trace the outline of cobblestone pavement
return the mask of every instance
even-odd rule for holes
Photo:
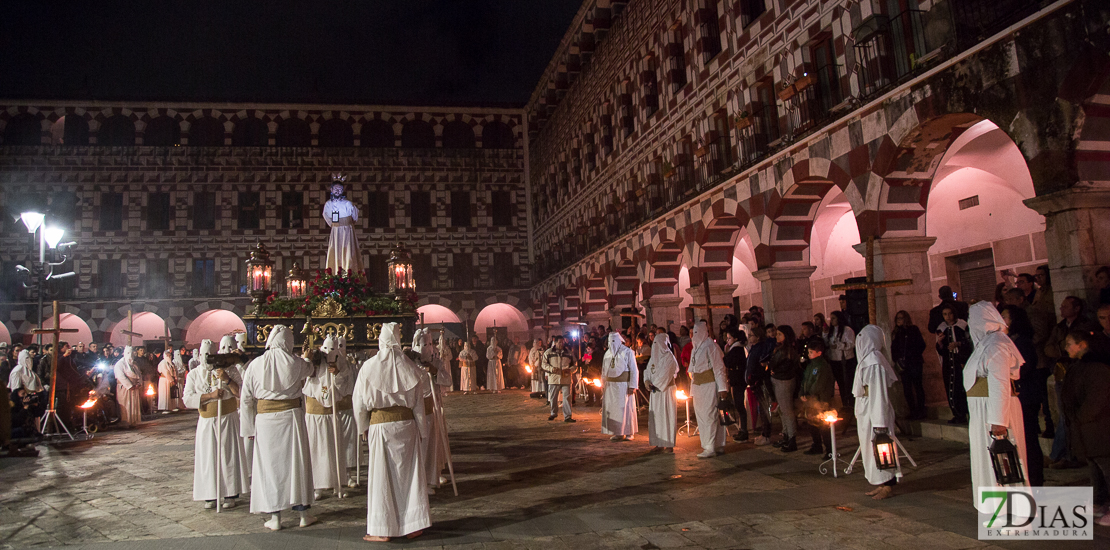
[[[727,454],[712,460],[697,460],[698,439],[682,436],[675,455],[649,453],[644,432],[631,442],[613,443],[600,433],[597,407],[576,407],[578,423],[548,422],[545,404],[518,390],[501,394],[449,395],[446,400],[460,497],[453,497],[448,487],[431,498],[434,526],[418,539],[374,546],[457,548],[739,548],[755,550],[856,548],[949,549],[989,547],[976,539],[966,445],[927,439],[904,442],[920,466],[909,468],[893,499],[877,502],[862,495],[869,487],[859,471],[837,479],[818,473],[819,458],[730,442]],[[364,548],[365,489],[346,499],[325,498],[313,508],[321,523],[305,529],[291,528],[292,514],[285,517],[286,530],[273,534],[263,528],[264,517],[250,515],[246,505],[216,515],[191,500],[194,412],[162,416],[134,431],[110,431],[91,441],[40,448],[40,457],[0,459],[0,548],[52,547],[124,550],[154,548]],[[1003,543],[1008,548],[1110,547],[1109,530],[1100,527],[1094,543]],[[1086,470],[1049,471],[1049,484],[1084,484]],[[838,437],[843,455],[850,457],[857,445],[853,434]]]

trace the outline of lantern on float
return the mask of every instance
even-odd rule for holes
[[[307,281],[304,273],[299,267],[298,263],[295,262],[292,269],[288,272],[286,285],[288,297],[293,299],[304,298],[306,294]]]
[[[399,245],[395,245],[391,251],[390,257],[387,262],[389,286],[389,292],[395,294],[396,298],[400,300],[415,291],[415,285],[412,268],[412,261],[411,256],[407,249]]]
[[[1019,455],[1016,448],[1009,439],[1007,433],[1007,437],[995,438],[989,447],[989,451],[997,483],[1004,485],[1024,483],[1025,479],[1019,460]]]
[[[876,428],[873,437],[873,450],[876,463],[876,467],[880,470],[884,470],[896,468],[896,454],[897,450],[896,445],[885,428]]]
[[[271,294],[271,288],[273,265],[270,255],[261,242],[258,242],[255,249],[251,252],[250,257],[247,261],[248,271],[248,289],[256,308],[260,307]]]

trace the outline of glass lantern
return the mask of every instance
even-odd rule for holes
[[[885,429],[876,429],[873,438],[873,450],[875,458],[876,466],[879,470],[885,470],[897,468],[897,460],[896,456],[897,450],[896,445],[888,433]]]
[[[1001,485],[1020,484],[1025,483],[1025,477],[1020,461],[1020,456],[1017,449],[1009,439],[1008,436],[996,438],[995,437],[989,448],[990,455],[997,483]]]
[[[304,298],[306,294],[307,281],[304,273],[299,267],[298,263],[294,262],[292,269],[288,272],[286,285],[288,297],[296,299],[299,298]]]
[[[251,253],[250,257],[247,262],[249,279],[248,284],[248,290],[256,307],[261,305],[271,294],[272,282],[273,262],[269,253],[260,241]]]
[[[395,245],[391,251],[390,257],[387,263],[389,286],[389,292],[395,294],[399,299],[415,291],[415,284],[412,269],[412,261],[410,253],[400,245]]]

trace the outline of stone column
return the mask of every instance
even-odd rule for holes
[[[720,308],[714,308],[712,313],[713,323],[712,332],[716,338],[719,325],[725,315],[732,313],[733,294],[738,286],[730,282],[710,281],[709,286],[710,300],[713,305],[729,305],[728,309]],[[704,304],[706,299],[703,284],[689,286],[685,291],[692,299],[694,304]],[[705,308],[694,308],[694,315],[695,321],[707,319],[707,313]]]
[[[1065,297],[1072,295],[1085,299],[1089,305],[1097,303],[1098,293],[1093,274],[1101,266],[1110,264],[1110,204],[1110,187],[1078,184],[1069,189],[1025,200],[1025,204],[1046,218],[1045,239],[1056,310]],[[1092,311],[1087,314],[1093,318]]]
[[[683,323],[685,319],[684,314],[680,307],[683,298],[679,296],[665,296],[653,296],[640,302],[645,309],[647,314],[647,323],[653,323],[657,325],[671,330],[668,326],[668,320],[672,323],[677,334],[677,327]]]
[[[894,315],[902,309],[909,313],[913,322],[921,331],[926,343],[923,383],[925,390],[927,403],[947,403],[941,372],[940,359],[933,346],[936,338],[927,332],[930,309],[935,305],[930,278],[928,250],[936,241],[936,237],[886,237],[874,239],[874,280],[879,281],[906,279],[912,280],[911,285],[876,289],[876,324],[882,328],[887,337],[887,352],[889,353],[890,336],[894,323]],[[866,242],[852,247],[862,255],[866,254]]]
[[[812,293],[810,278],[816,268],[815,266],[798,266],[796,267],[770,267],[753,272],[753,276],[761,282],[764,309],[767,317],[766,322],[792,326],[796,332],[804,321],[811,321],[813,313]]]

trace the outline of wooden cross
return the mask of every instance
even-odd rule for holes
[[[714,309],[732,309],[732,304],[713,304],[711,300],[708,275],[704,270],[702,273],[702,280],[705,302],[704,304],[691,304],[690,308],[701,309],[705,309],[707,314],[707,325],[709,332],[709,336],[713,339],[714,329],[714,321],[712,311]]]
[[[60,315],[58,301],[53,301],[53,328],[49,329],[41,328],[32,330],[32,334],[53,334],[53,354],[50,389],[50,400],[47,409],[54,410],[57,371],[59,354],[60,333],[77,333],[79,329],[64,329],[60,327]]]
[[[885,281],[876,281],[874,277],[874,236],[869,236],[867,241],[865,259],[866,281],[862,283],[856,283],[832,285],[831,289],[835,291],[867,289],[869,324],[877,324],[877,304],[876,289],[900,286],[906,286],[912,284],[912,279],[905,279]]]
[[[139,337],[144,335],[133,331],[133,310],[129,309],[128,320],[128,330],[121,330],[120,334],[128,336],[128,346],[132,346],[132,337]]]
[[[167,326],[164,329],[164,336],[157,339],[164,341],[164,346],[163,353],[171,347],[171,338],[170,333]]]
[[[639,313],[638,298],[638,293],[639,287],[638,285],[634,287],[633,292],[631,306],[621,312],[620,316],[625,317],[630,317],[638,319],[644,317]]]

